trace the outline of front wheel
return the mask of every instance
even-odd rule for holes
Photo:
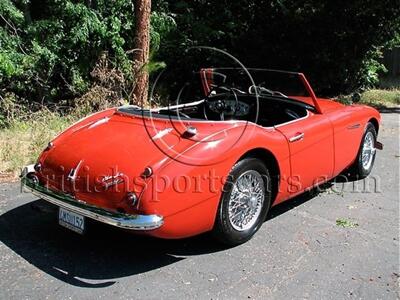
[[[262,161],[254,158],[245,158],[234,165],[226,182],[224,187],[219,206],[213,233],[216,238],[223,243],[232,246],[246,242],[258,231],[266,217],[271,203],[271,182],[269,173]]]
[[[365,130],[360,146],[358,154],[356,159],[350,169],[350,177],[356,179],[362,179],[368,176],[371,172],[374,164],[375,158],[376,150],[375,146],[377,138],[377,134],[374,126],[372,123],[368,123]]]

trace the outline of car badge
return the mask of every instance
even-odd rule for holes
[[[113,186],[124,182],[125,181],[124,178],[125,175],[122,173],[120,172],[115,175],[107,175],[102,177],[101,182],[104,187],[106,190]]]

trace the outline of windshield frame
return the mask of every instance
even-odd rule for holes
[[[265,72],[292,75],[298,76],[299,82],[303,85],[304,89],[308,94],[307,98],[310,98],[312,104],[302,100],[296,99],[294,95],[290,95],[286,96],[280,91],[271,91],[274,92],[282,94],[280,95],[269,95],[267,96],[279,97],[286,97],[298,102],[305,103],[314,107],[314,112],[321,114],[322,112],[315,93],[306,77],[303,73],[290,71],[278,70],[274,69],[252,68],[248,68],[247,70],[250,74],[256,72]],[[243,71],[239,68],[229,67],[222,67],[218,68],[204,68],[200,70],[200,75],[205,96],[209,95],[212,91],[214,89],[212,79],[213,74],[221,74],[225,76],[227,75],[222,72],[225,71]],[[257,92],[253,95],[258,96],[266,96]]]

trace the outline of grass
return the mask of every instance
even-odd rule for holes
[[[360,100],[357,104],[363,104],[368,105],[374,107],[378,109],[398,107],[400,104],[400,88],[393,88],[388,90],[380,89],[371,89],[364,92],[359,96],[361,96]],[[344,96],[342,95],[337,98],[338,101],[343,103],[348,104],[352,103],[352,95],[348,95]]]
[[[114,107],[121,104],[120,99],[111,97],[108,89],[97,86],[94,86],[89,92],[80,98],[75,100],[73,107],[69,107],[67,112],[59,107],[55,107],[52,112],[46,107],[37,107],[33,109],[21,104],[20,100],[13,95],[0,96],[0,181],[9,181],[17,178],[22,168],[28,164],[35,163],[39,155],[52,139],[70,125],[86,115],[96,111],[100,111],[109,107]]]
[[[340,227],[347,228],[351,228],[358,227],[359,225],[359,224],[349,219],[343,218],[338,218],[336,221],[336,225]]]
[[[395,77],[387,77],[381,78],[378,88],[374,89],[370,89],[363,92],[360,99],[359,104],[363,104],[368,105],[374,107],[378,109],[387,108],[391,108],[400,106],[400,76]],[[351,102],[352,95],[343,95],[339,96],[337,100],[341,102],[346,104],[350,104]]]
[[[400,89],[382,90],[374,89],[364,92],[361,96],[361,98],[360,103],[368,105],[379,108],[390,107],[395,107],[400,105]]]
[[[8,179],[16,178],[19,174],[23,166],[35,162],[41,152],[51,140],[61,131],[74,121],[72,117],[63,117],[58,114],[43,110],[32,115],[31,119],[25,120],[12,120],[6,128],[0,129],[0,181],[2,176]]]

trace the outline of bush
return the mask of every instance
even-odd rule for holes
[[[378,62],[382,47],[387,47],[390,40],[400,40],[400,6],[393,0],[320,1],[314,0],[231,1],[209,0],[178,1],[156,0],[152,3],[153,10],[151,21],[151,43],[154,60],[163,61],[176,69],[167,85],[189,70],[204,64],[215,65],[219,62],[208,57],[195,56],[185,57],[184,51],[192,46],[207,45],[226,50],[240,59],[247,66],[296,70],[305,72],[320,94],[331,94],[346,93],[358,87],[368,87],[376,84],[377,76],[384,70]],[[134,46],[134,9],[132,1],[120,0],[109,1],[103,0],[90,1],[76,0],[1,0],[0,5],[0,96],[11,93],[19,99],[42,104],[49,104],[82,96],[92,88],[97,79],[90,74],[103,54],[107,53],[108,68],[124,78],[124,89],[113,85],[119,97],[130,98],[128,85],[134,85],[134,75],[132,71],[132,54]]]
[[[0,90],[3,94],[11,92],[22,98],[43,103],[56,102],[62,99],[70,99],[84,95],[92,85],[93,79],[90,73],[105,51],[110,68],[123,75],[125,84],[133,84],[134,80],[131,69],[132,63],[131,57],[134,46],[134,15],[132,2],[123,0],[108,1],[104,0],[90,1],[50,0],[31,0],[11,2],[10,0],[2,0],[0,4],[0,73]],[[174,25],[173,19],[161,11],[153,13],[152,45],[156,50],[164,34]]]
[[[176,16],[178,30],[163,42],[161,57],[169,64],[179,65],[183,70],[197,64],[202,57],[182,58],[183,48],[199,45],[207,45],[226,50],[237,57],[248,67],[283,69],[301,71],[305,73],[319,94],[328,95],[350,92],[355,89],[376,84],[377,75],[384,70],[378,61],[381,49],[400,32],[400,7],[396,1],[386,0],[326,1],[308,0],[238,1],[197,0],[189,2],[179,1],[170,2],[170,9]]]

